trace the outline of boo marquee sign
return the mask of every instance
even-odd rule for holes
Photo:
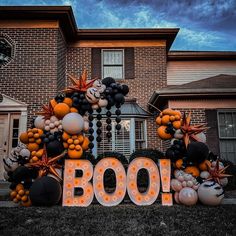
[[[172,205],[172,194],[170,193],[170,176],[171,172],[170,161],[169,159],[159,159],[159,169],[153,160],[143,157],[136,158],[130,163],[126,174],[124,167],[120,161],[115,158],[109,157],[103,159],[98,162],[94,169],[92,163],[87,160],[66,160],[65,163],[64,177],[63,198],[63,206],[70,206],[87,207],[93,202],[94,195],[99,203],[104,206],[115,206],[122,202],[127,191],[132,202],[137,205],[152,205],[156,200],[160,191],[160,183],[162,183],[162,205]],[[104,179],[104,174],[107,169],[112,169],[116,176],[116,190],[112,193],[108,193],[105,191],[103,179]],[[148,187],[145,193],[141,193],[138,188],[137,183],[138,179],[136,178],[140,169],[146,169],[149,175],[149,182]],[[75,196],[74,192],[76,188],[82,188],[84,193],[80,196]],[[76,177],[76,171],[79,170],[83,172],[82,177]],[[92,177],[93,179],[91,184]]]

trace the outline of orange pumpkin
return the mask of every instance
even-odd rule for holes
[[[72,113],[78,113],[78,110],[76,108],[72,107],[70,109],[71,114]]]
[[[208,160],[207,160],[203,161],[203,162],[198,165],[200,166],[198,166],[201,171],[207,171],[211,166],[211,162]]]
[[[39,145],[36,143],[30,143],[27,145],[27,147],[31,153],[33,151],[38,151],[39,149]]]
[[[163,125],[167,125],[170,121],[170,116],[168,115],[164,115],[161,120],[161,122]]]
[[[67,104],[69,107],[72,107],[72,99],[67,97],[65,99],[64,97],[63,103]]]
[[[67,114],[70,112],[70,108],[67,104],[63,103],[58,103],[54,108],[54,113],[57,118],[61,119]]]
[[[89,145],[90,141],[89,141],[88,137],[84,137],[84,138],[83,142],[81,146],[84,151],[85,151],[89,149]]]
[[[172,138],[171,134],[169,134],[165,132],[167,127],[165,126],[161,126],[157,129],[157,133],[160,138],[164,140],[171,139]]]
[[[178,168],[178,169],[182,168],[183,162],[183,160],[182,159],[178,159],[175,163],[176,168]]]
[[[159,115],[156,119],[156,121],[157,125],[161,125],[162,124],[162,120],[160,116]]]
[[[26,132],[24,132],[20,134],[20,141],[25,144],[27,144],[29,141],[28,133]]]
[[[184,171],[189,174],[193,175],[194,177],[198,177],[200,174],[200,172],[198,168],[194,166],[190,166],[186,168],[185,167]]]
[[[181,127],[181,121],[177,120],[178,121],[174,121],[172,124],[175,129],[180,129]]]
[[[80,158],[81,157],[83,153],[83,149],[82,148],[79,150],[74,150],[76,149],[71,150],[70,148],[68,151],[68,156],[73,159]]]

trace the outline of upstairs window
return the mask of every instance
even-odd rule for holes
[[[111,50],[103,49],[102,52],[102,76],[103,78],[108,77],[112,77],[115,79],[124,79],[124,50],[120,49],[115,50]]]
[[[0,67],[5,65],[9,63],[12,59],[13,57],[14,51],[13,42],[12,44],[10,38],[8,38],[8,37],[4,35],[0,35]]]

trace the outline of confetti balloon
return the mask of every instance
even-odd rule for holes
[[[84,128],[84,121],[82,116],[77,113],[70,113],[66,115],[65,116],[62,121],[62,126],[64,130],[65,131],[70,134],[77,134],[81,132]]]
[[[198,197],[197,192],[193,189],[189,187],[184,187],[179,193],[179,200],[182,204],[187,205],[189,206],[194,205],[197,203]]]

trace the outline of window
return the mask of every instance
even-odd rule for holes
[[[14,48],[12,43],[10,43],[11,41],[8,37],[4,35],[0,35],[0,67],[5,65],[10,62],[13,57],[13,52],[14,50],[13,51]]]
[[[145,120],[140,120],[142,119],[136,120],[135,118],[127,119],[123,118],[120,124],[121,124],[121,130],[117,131],[115,128],[116,123],[114,120],[112,123],[112,138],[110,142],[109,143],[106,137],[106,125],[105,121],[102,121],[102,141],[100,144],[95,144],[95,146],[97,145],[97,149],[94,154],[100,154],[104,152],[114,151],[119,152],[126,156],[126,158],[130,158],[129,157],[134,150],[146,148],[146,124]]]
[[[236,111],[218,111],[218,124],[220,147],[221,158],[226,159],[236,164],[236,115]]]
[[[115,50],[111,50],[103,49],[102,52],[102,78],[108,77],[112,77],[115,79],[124,79],[124,50],[120,49]]]

